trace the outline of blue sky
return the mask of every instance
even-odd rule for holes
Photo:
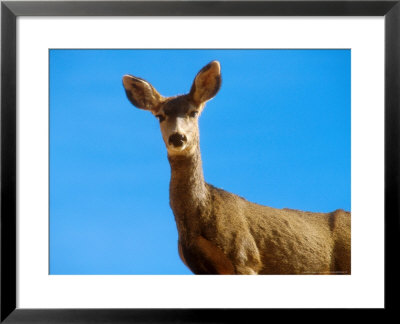
[[[216,97],[208,103],[200,118],[200,140],[205,180],[211,184],[240,195],[251,201],[279,208],[290,208],[320,212],[327,212],[340,208],[347,210],[351,209],[350,182],[351,149],[350,144],[351,127],[350,86],[351,50],[50,50],[50,274],[192,274],[179,259],[177,248],[177,231],[173,215],[169,207],[169,185],[170,169],[158,122],[150,113],[136,108],[126,98],[121,79],[125,73],[147,79],[164,97],[188,92],[196,73],[211,60],[220,60],[222,73],[222,87]]]

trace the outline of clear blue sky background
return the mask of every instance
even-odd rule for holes
[[[170,170],[157,119],[148,112],[135,108],[126,98],[121,79],[124,74],[131,74],[148,80],[164,96],[188,93],[195,75],[204,65],[213,60],[220,60],[223,80],[221,90],[213,100],[208,103],[200,119],[201,148],[206,181],[258,203],[280,208],[290,208],[320,212],[328,212],[339,208],[350,210],[351,115],[350,102],[350,50],[50,50],[50,274],[191,274],[179,258],[177,248],[177,231],[173,215],[169,207],[169,184]]]

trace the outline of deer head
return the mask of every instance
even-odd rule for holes
[[[161,132],[169,155],[189,155],[193,153],[199,144],[198,118],[204,107],[206,102],[214,97],[220,88],[221,80],[220,64],[216,61],[212,61],[200,70],[195,78],[190,91],[188,94],[171,97],[162,97],[150,83],[140,78],[129,75],[123,76],[123,84],[128,98],[135,107],[149,111],[159,120]]]

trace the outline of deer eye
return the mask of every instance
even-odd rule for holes
[[[158,119],[160,123],[165,120],[165,117],[162,115],[157,115],[154,117],[158,118]]]
[[[193,111],[191,112],[190,112],[189,116],[194,118],[195,117],[198,115],[198,111]]]

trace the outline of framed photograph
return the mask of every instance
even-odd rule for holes
[[[108,2],[53,1],[41,2],[2,1],[1,8],[1,161],[1,320],[7,323],[28,322],[232,322],[275,309],[393,309],[391,296],[397,286],[394,246],[398,246],[399,76],[399,1],[142,1]]]

